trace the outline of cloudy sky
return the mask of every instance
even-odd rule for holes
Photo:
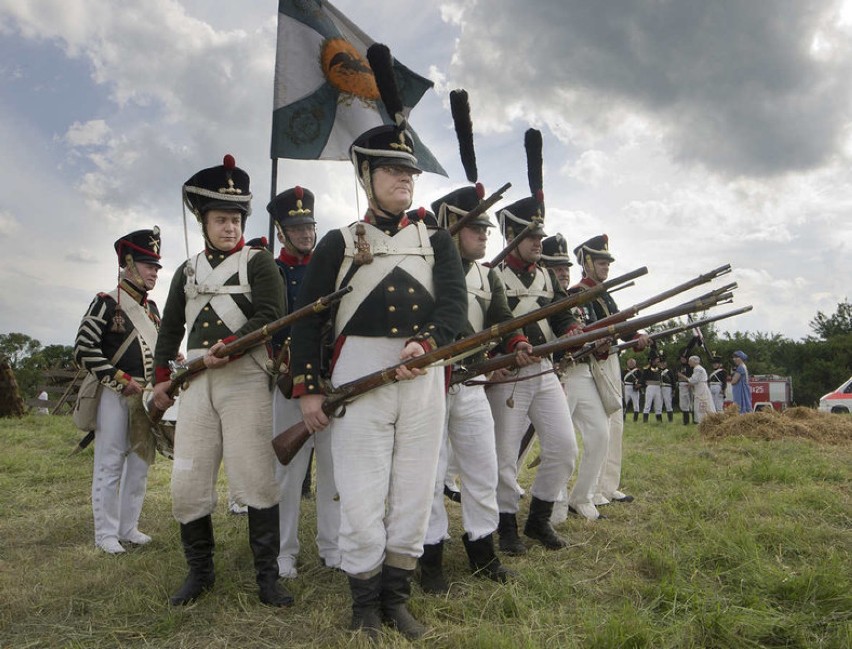
[[[596,234],[608,233],[618,273],[646,264],[651,274],[617,296],[624,307],[726,262],[735,269],[726,279],[739,282],[736,305],[754,304],[754,312],[722,324],[720,330],[775,332],[798,340],[810,333],[808,323],[819,310],[831,313],[849,293],[852,250],[852,0],[723,0],[631,1],[533,0],[521,4],[513,0],[337,0],[335,5],[374,39],[386,43],[397,58],[436,83],[412,113],[411,122],[451,176],[426,175],[418,181],[416,203],[423,204],[465,183],[448,106],[448,91],[463,87],[470,93],[480,179],[489,190],[511,181],[510,202],[528,194],[522,134],[531,125],[543,131],[548,232],[563,232],[572,247]],[[269,151],[277,13],[276,0],[141,0],[127,4],[104,0],[0,0],[0,241],[0,333],[21,331],[47,344],[72,344],[77,325],[94,293],[114,286],[116,266],[111,243],[128,231],[158,224],[163,232],[164,269],[154,296],[162,306],[173,269],[186,257],[180,186],[195,170],[216,164],[229,152],[251,174],[255,205],[247,236],[265,234],[270,181]],[[298,183],[315,190],[321,232],[356,219],[354,174],[347,162],[280,161],[278,190]],[[202,247],[199,231],[190,214],[189,247],[194,252]],[[488,251],[495,253],[503,246],[495,235]]]

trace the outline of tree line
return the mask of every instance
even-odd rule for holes
[[[797,341],[776,333],[725,332],[720,334],[712,324],[701,330],[706,348],[713,354],[720,356],[724,365],[730,372],[732,364],[731,358],[734,351],[742,349],[749,357],[747,365],[750,375],[773,374],[792,377],[794,403],[801,406],[816,406],[820,397],[836,388],[852,375],[852,305],[847,298],[840,302],[832,315],[818,312],[808,325],[813,334]],[[689,343],[694,334],[690,332],[658,343],[657,349],[669,361],[669,367],[676,367],[679,354]],[[668,329],[685,323],[685,321],[670,321],[653,327],[651,331]],[[639,365],[647,365],[647,353],[628,352],[626,357],[635,357]],[[702,357],[709,368],[709,360],[703,346],[691,352]]]
[[[814,334],[796,342],[778,333],[718,332],[712,324],[701,332],[708,350],[722,357],[724,365],[729,368],[732,353],[740,348],[750,357],[747,364],[751,374],[775,374],[792,377],[794,400],[800,406],[815,406],[822,395],[834,389],[852,375],[852,305],[847,298],[838,304],[836,311],[831,314],[817,313],[808,325]],[[42,346],[40,342],[22,333],[0,334],[0,358],[7,358],[15,373],[22,396],[26,399],[37,396],[44,385],[43,373],[49,369],[74,369],[73,347],[64,345]],[[676,364],[679,353],[688,343],[693,334],[689,333],[658,343],[658,351],[666,356],[671,366]],[[641,366],[647,363],[647,353],[628,352],[627,357],[635,357]],[[658,325],[654,329],[666,329],[683,323],[673,321]],[[702,348],[694,352],[706,357]]]

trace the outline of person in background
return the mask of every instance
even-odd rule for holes
[[[683,425],[689,425],[693,406],[693,396],[688,379],[692,372],[692,369],[688,361],[689,355],[689,347],[680,352],[679,357],[679,366],[676,372],[678,379],[677,387],[678,391],[679,408],[682,414]]]
[[[633,421],[638,421],[640,408],[641,386],[641,371],[638,367],[635,358],[629,358],[626,363],[626,367],[622,379],[623,386],[625,407],[623,417],[626,417],[627,407],[629,405],[633,412]]]
[[[688,358],[688,363],[692,370],[689,376],[679,373],[679,378],[688,382],[693,393],[692,398],[694,406],[694,422],[700,424],[706,416],[716,412],[711,392],[708,383],[707,372],[700,363],[700,356],[693,355]]]
[[[752,412],[753,408],[752,404],[748,370],[746,364],[748,357],[743,351],[738,350],[733,353],[732,359],[734,364],[734,368],[731,375],[732,395],[734,404],[738,407],[739,414],[744,414]]]
[[[714,403],[715,408],[717,412],[722,412],[724,407],[724,401],[728,378],[727,373],[723,366],[721,357],[715,354],[712,359],[712,371],[709,376],[709,384]]]
[[[656,420],[662,423],[662,403],[661,380],[661,370],[659,366],[659,357],[656,349],[652,348],[649,354],[649,365],[642,370],[642,375],[641,382],[645,392],[645,403],[643,413],[643,423],[647,423],[651,409],[654,409]]]
[[[146,490],[149,465],[154,460],[154,451],[145,438],[135,438],[130,425],[130,400],[141,400],[144,387],[154,380],[153,354],[157,341],[160,316],[156,305],[147,295],[155,287],[160,267],[160,233],[156,225],[153,229],[135,231],[117,240],[114,245],[120,267],[118,287],[107,293],[99,293],[90,305],[78,329],[74,350],[75,363],[89,373],[79,391],[78,408],[85,403],[96,410],[95,444],[92,498],[96,546],[107,554],[125,553],[121,541],[139,545],[150,543],[151,538],[137,529]]]
[[[668,368],[667,360],[663,354],[659,359],[660,369],[661,391],[663,406],[669,422],[673,422],[673,394],[677,379],[675,372]]]

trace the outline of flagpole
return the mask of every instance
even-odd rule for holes
[[[277,183],[278,161],[278,157],[273,157],[271,161],[270,202],[274,199],[277,194]],[[269,234],[268,239],[268,249],[274,256],[274,243],[276,236],[275,227],[275,223],[271,212],[270,211],[268,230]]]

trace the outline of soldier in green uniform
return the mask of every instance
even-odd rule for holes
[[[213,559],[214,542],[211,516],[216,504],[216,478],[223,458],[232,496],[248,506],[249,532],[261,602],[275,606],[290,605],[293,598],[279,586],[277,560],[279,542],[278,491],[275,479],[276,459],[270,443],[271,400],[267,371],[268,351],[261,345],[237,357],[218,358],[215,354],[226,344],[283,316],[283,284],[272,255],[264,248],[245,247],[243,232],[251,201],[248,173],[237,167],[233,156],[226,155],[221,165],[199,171],[183,185],[184,204],[197,216],[205,239],[205,249],[182,264],[175,272],[168,296],[155,357],[157,382],[153,403],[162,410],[172,404],[166,392],[170,385],[168,364],[175,356],[186,332],[189,359],[203,356],[206,369],[183,390],[176,428],[171,490],[174,516],[180,524],[181,538],[189,569],[187,579],[171,599],[173,606],[190,603],[214,584]]]

